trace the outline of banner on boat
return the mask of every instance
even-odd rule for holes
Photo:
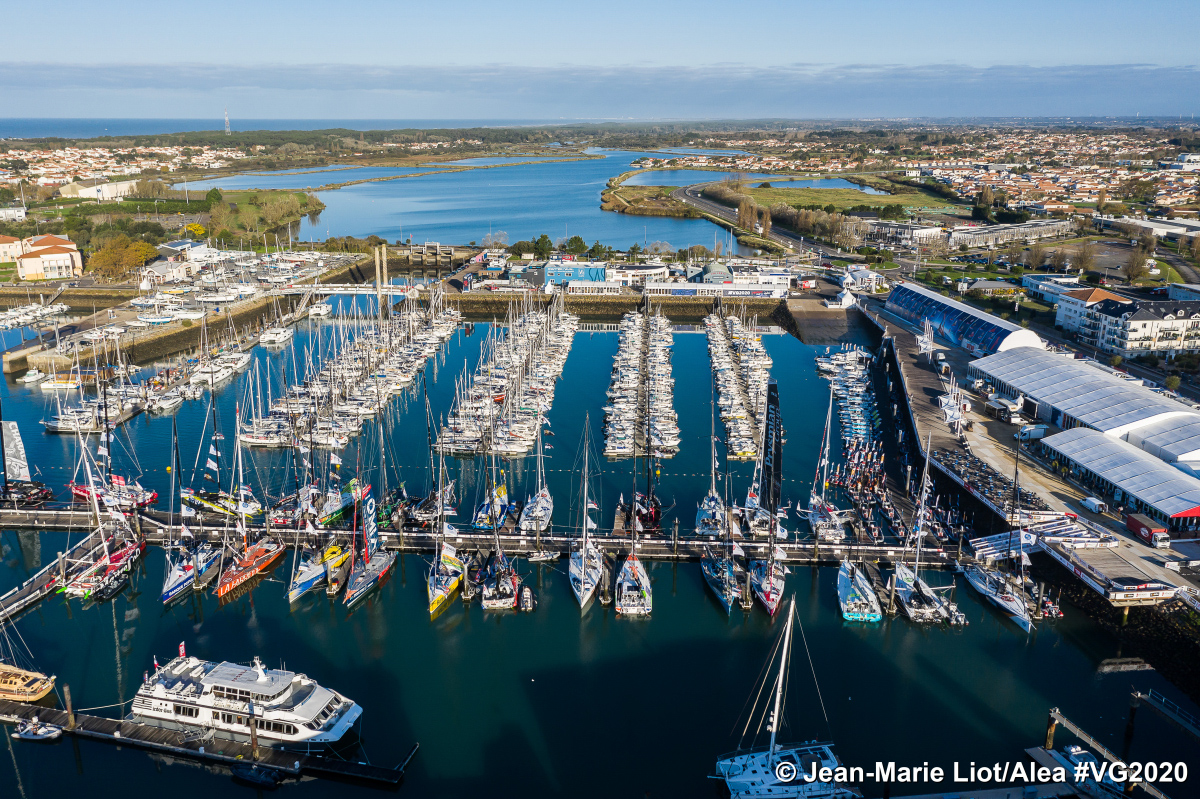
[[[780,506],[782,473],[782,433],[780,421],[778,386],[774,379],[768,381],[766,407],[762,443],[763,448],[762,481],[762,498],[759,503],[773,515]]]
[[[364,491],[363,510],[363,524],[364,536],[368,545],[368,553],[372,555],[378,550],[379,543],[376,513],[376,503],[371,492],[371,487],[367,486]]]
[[[3,426],[3,443],[5,470],[8,481],[27,481],[31,479],[26,452],[19,431],[17,423],[13,421],[4,421]]]

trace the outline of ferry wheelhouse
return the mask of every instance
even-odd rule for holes
[[[361,708],[357,703],[303,675],[284,670],[266,669],[258,658],[249,666],[227,662],[216,663],[186,656],[176,658],[148,675],[136,694],[128,720],[168,729],[206,732],[210,729],[214,737],[238,741],[250,741],[252,724],[256,726],[259,745],[297,749],[322,748],[336,743],[354,728],[361,716]]]

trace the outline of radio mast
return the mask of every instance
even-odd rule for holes
[[[226,106],[224,115],[225,129],[225,135],[229,136],[231,134],[228,111]]]

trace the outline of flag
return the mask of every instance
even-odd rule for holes
[[[113,475],[111,478],[111,483],[115,486],[122,486],[126,484],[125,478],[119,475]]]
[[[589,499],[587,505],[588,510],[599,510],[599,508],[594,501]]]
[[[777,544],[774,549],[774,555],[777,560],[785,560],[787,556],[785,551],[780,547]]]
[[[106,457],[109,455],[109,451],[107,447],[101,445],[97,447],[97,455]]]
[[[155,655],[153,658],[153,666],[156,671],[159,670],[160,666]]]
[[[343,463],[340,457],[334,453],[330,453],[330,462],[332,466],[338,467]]]
[[[635,516],[634,523],[635,530],[640,531],[638,532],[645,530],[639,518]]]
[[[108,508],[112,508],[117,506],[117,500],[106,493],[101,495],[101,499],[104,505]]]
[[[220,453],[213,444],[210,444],[210,455],[214,457],[220,457]]]
[[[732,546],[732,554],[735,556],[746,556],[744,551],[735,541]]]
[[[309,460],[305,459],[303,459],[303,465],[305,469],[311,469],[311,464]]]
[[[190,518],[196,516],[196,510],[190,506],[185,506],[181,508],[181,513],[184,518]]]
[[[776,515],[778,518],[787,519],[788,517],[788,509],[782,507],[777,510]]]
[[[181,657],[186,657],[185,643],[181,641],[178,648],[180,658]]]
[[[311,452],[310,448],[301,444],[298,448],[301,454],[307,454]]]
[[[193,537],[192,532],[187,528],[185,524],[181,524],[180,533],[182,537]]]
[[[213,459],[209,458],[206,461],[206,468],[210,470],[217,471],[218,467],[217,463]]]
[[[587,530],[597,529],[597,523],[589,517],[586,520]]]

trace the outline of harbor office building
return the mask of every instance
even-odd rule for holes
[[[903,283],[892,289],[885,306],[888,311],[920,328],[929,320],[936,335],[980,357],[1016,348],[1044,350],[1045,345],[1037,334],[1020,326],[991,315],[980,309],[954,300],[914,283]]]
[[[1164,524],[1173,538],[1194,538],[1200,535],[1200,479],[1182,472],[1134,445],[1086,427],[1077,427],[1037,441],[1033,447],[1053,469],[1077,481],[1098,495],[1110,496],[1128,512],[1142,513]]]

